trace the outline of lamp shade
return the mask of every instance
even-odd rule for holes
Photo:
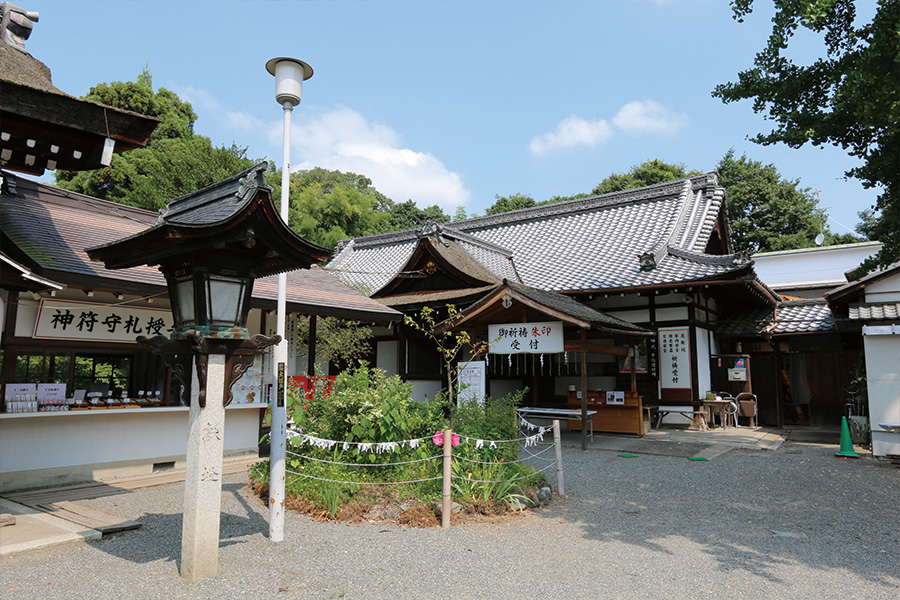
[[[173,337],[177,339],[191,329],[200,331],[206,337],[237,339],[247,337],[246,320],[253,283],[253,276],[213,273],[201,266],[166,275],[174,319]]]
[[[302,82],[313,76],[313,69],[306,63],[296,59],[284,57],[270,59],[266,64],[266,68],[269,73],[275,76],[276,82],[276,100],[279,104],[295,106],[301,102]]]

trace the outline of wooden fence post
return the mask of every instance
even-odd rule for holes
[[[560,497],[565,496],[565,491],[563,469],[562,461],[561,442],[560,425],[559,420],[553,420],[553,428],[554,444],[556,460],[556,465],[558,484],[558,491]],[[583,430],[584,428],[584,424],[582,424]]]
[[[443,433],[443,487],[442,510],[442,529],[449,529],[450,525],[451,499],[451,483],[452,461],[452,429],[445,429]]]

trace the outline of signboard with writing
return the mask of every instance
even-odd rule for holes
[[[117,342],[134,343],[137,336],[142,335],[149,337],[168,334],[173,325],[172,313],[165,309],[137,307],[125,304],[119,305],[110,305],[51,299],[43,299],[40,305],[33,335],[36,339],[58,339],[84,341]]]
[[[32,383],[26,383],[22,384],[18,383],[9,383],[5,385],[4,395],[4,399],[8,401],[15,400],[19,397],[33,399],[36,393],[36,384]]]
[[[564,352],[563,337],[563,325],[561,321],[554,322],[547,322],[489,325],[490,353],[499,354],[513,354],[530,353],[535,354]]]
[[[66,396],[66,383],[38,383],[36,393],[37,400],[52,401],[65,400]]]
[[[691,378],[690,345],[689,327],[683,327],[659,328],[659,363],[660,383],[662,388],[691,389],[692,385]]]
[[[484,361],[471,361],[463,366],[460,370],[458,375],[459,397],[461,399],[475,400],[481,404],[485,395],[486,371]]]

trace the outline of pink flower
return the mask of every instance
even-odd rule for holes
[[[444,442],[444,435],[442,431],[437,431],[434,435],[432,439],[435,445],[442,446]],[[460,441],[460,436],[454,433],[451,438],[451,447],[455,447],[459,445]]]

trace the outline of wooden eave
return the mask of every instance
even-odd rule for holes
[[[461,318],[452,322],[446,321],[438,325],[437,332],[455,329],[471,330],[486,337],[488,325],[499,323],[522,323],[534,321],[535,319],[556,320],[563,322],[565,327],[581,329],[586,332],[592,329],[601,329],[609,336],[614,338],[623,337],[628,338],[645,335],[637,331],[617,331],[611,326],[603,326],[542,303],[519,292],[507,284],[502,284],[477,302],[463,311]],[[503,302],[508,297],[510,304],[509,308],[504,307]]]
[[[154,118],[53,92],[7,81],[0,81],[0,130],[6,139],[0,141],[0,151],[7,151],[8,156],[3,164],[4,168],[40,175],[47,169],[49,160],[53,168],[67,170],[91,170],[103,167],[100,161],[106,138],[115,141],[113,152],[121,152],[146,145],[151,134],[161,120]]]
[[[428,236],[420,239],[414,251],[395,277],[376,292],[371,297],[380,299],[418,293],[429,294],[444,291],[462,291],[500,284],[500,280],[491,274],[453,241],[447,242],[448,249],[451,243],[455,254],[467,264],[457,265],[436,246],[443,243],[432,236]],[[410,281],[417,278],[430,276],[425,270],[429,261],[433,262],[436,268],[458,284],[455,288],[409,291]],[[409,277],[408,273],[417,273],[415,278]]]

